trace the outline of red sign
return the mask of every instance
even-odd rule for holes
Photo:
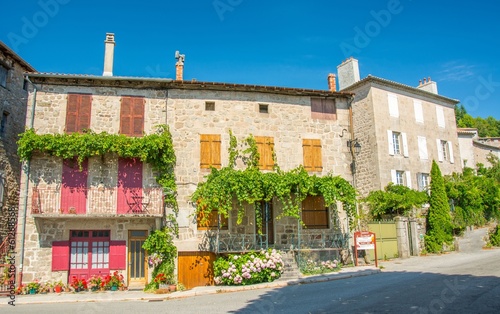
[[[360,250],[374,250],[375,252],[375,264],[377,268],[378,266],[377,254],[376,245],[376,237],[375,233],[366,231],[358,231],[354,233],[354,245],[355,253],[356,267],[358,264],[358,255],[357,251]]]

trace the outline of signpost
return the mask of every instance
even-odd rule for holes
[[[376,237],[375,233],[366,231],[358,231],[354,233],[355,251],[355,256],[356,266],[358,266],[358,250],[374,250],[375,254],[375,266],[378,267],[378,263],[376,245]]]

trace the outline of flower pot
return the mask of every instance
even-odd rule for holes
[[[168,287],[169,291],[172,292],[176,291],[176,285],[174,284],[170,284]]]
[[[57,293],[61,293],[62,291],[62,287],[60,286],[55,286],[54,288],[54,292]]]
[[[29,294],[36,294],[37,290],[35,288],[31,288],[30,290],[29,288]]]
[[[111,286],[111,289],[109,290],[113,291],[117,291],[118,289],[118,287],[116,286]]]

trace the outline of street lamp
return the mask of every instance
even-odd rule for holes
[[[361,150],[361,146],[357,139],[353,139],[355,140],[349,140],[347,141],[347,145],[349,148],[349,150],[353,158],[353,160],[351,164],[351,171],[353,175],[356,173],[356,156],[359,155],[359,154]]]

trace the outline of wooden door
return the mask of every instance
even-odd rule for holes
[[[272,202],[262,202],[260,208],[260,213],[262,220],[262,234],[267,240],[267,244],[274,244],[274,228],[273,209]],[[258,227],[259,227],[256,222],[256,231],[258,234]]]
[[[211,252],[178,252],[178,282],[183,284],[188,289],[199,286],[205,286],[214,285],[214,279],[213,264],[216,258],[215,254]]]
[[[81,166],[81,171],[76,158],[72,159],[65,159],[63,162],[63,166],[61,186],[61,204],[60,209],[61,213],[86,214],[87,198],[87,189],[88,167],[88,160],[84,160]]]
[[[128,277],[129,281],[128,285],[131,286],[137,285],[138,286],[144,286],[147,282],[148,265],[145,251],[142,247],[147,237],[148,233],[146,230],[130,230],[129,233],[128,258]]]

